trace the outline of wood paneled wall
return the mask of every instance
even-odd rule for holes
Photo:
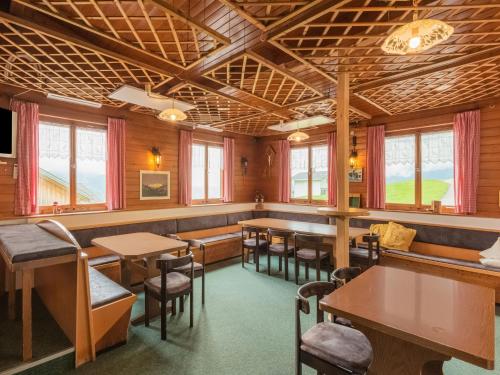
[[[158,120],[152,117],[123,110],[95,109],[79,106],[74,106],[53,101],[49,102],[38,94],[22,95],[23,100],[30,100],[40,103],[40,112],[43,118],[64,123],[71,123],[84,122],[94,124],[106,124],[108,116],[124,117],[127,121],[126,162],[127,204],[127,209],[131,210],[142,209],[154,209],[178,207],[178,147],[179,127]],[[226,134],[203,131],[195,131],[194,138],[196,139],[222,143],[224,135],[235,138],[235,202],[248,202],[253,201],[256,189],[258,166],[256,160],[257,151],[255,137],[234,134],[230,133]],[[162,163],[159,170],[167,170],[171,172],[171,200],[139,200],[139,170],[155,170],[151,150],[152,146],[158,146],[162,154]],[[0,158],[6,165],[0,163],[0,218],[13,217],[13,205],[15,181],[12,177],[12,169],[17,160]],[[0,107],[8,108],[11,95],[16,92],[0,86]],[[243,155],[249,160],[248,174],[244,177],[240,165],[240,160]]]
[[[387,116],[375,118],[355,129],[358,143],[359,166],[363,168],[363,183],[350,183],[350,192],[362,194],[362,205],[366,207],[366,127],[372,125],[385,124],[387,131],[394,132],[440,125],[451,125],[453,121],[453,116],[456,112],[481,108],[480,174],[478,196],[478,211],[476,216],[500,217],[499,197],[500,191],[500,100],[483,104],[471,104],[397,116]],[[279,169],[278,154],[276,155],[276,160],[273,165],[269,176],[262,175],[261,180],[258,186],[265,196],[266,202],[278,202],[278,177]],[[286,136],[277,137],[273,136],[259,139],[258,145],[259,151],[259,164],[265,165],[265,149],[269,144],[278,153],[278,140],[286,138]],[[326,141],[326,133],[336,130],[334,126],[325,126],[307,132],[311,135],[310,142]]]

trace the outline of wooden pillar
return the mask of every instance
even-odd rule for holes
[[[349,183],[348,179],[349,157],[349,73],[345,71],[343,66],[339,67],[337,88],[336,92],[337,108],[337,115],[336,119],[337,135],[336,153],[337,161],[337,210],[340,212],[345,212],[349,210]],[[344,216],[340,215],[336,217],[337,234],[336,241],[336,267],[349,267],[349,216]]]

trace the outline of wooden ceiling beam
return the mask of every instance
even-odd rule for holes
[[[439,62],[435,62],[430,65],[421,67],[379,79],[357,85],[352,89],[356,92],[360,92],[366,90],[380,87],[399,82],[440,71],[464,65],[489,59],[500,55],[500,47],[496,47],[472,53],[452,59],[448,59]]]
[[[352,0],[316,0],[305,10],[299,12],[292,17],[286,19],[286,22],[280,24],[267,31],[265,35],[266,40],[273,40],[285,33],[288,33],[309,22],[333,10],[337,9],[350,2]]]

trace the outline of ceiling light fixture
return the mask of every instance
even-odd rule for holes
[[[418,53],[431,48],[447,40],[454,33],[454,28],[442,21],[434,19],[418,19],[418,12],[416,8],[413,13],[413,21],[398,28],[386,38],[382,46],[382,50],[389,54],[405,55],[413,53]],[[417,8],[417,0],[413,0],[413,6]]]
[[[70,97],[52,93],[48,93],[47,96],[48,99],[60,101],[69,103],[73,104],[86,106],[94,108],[101,108],[103,104],[96,102],[94,102],[78,98]]]
[[[174,97],[171,101],[171,107],[163,110],[157,115],[157,118],[163,121],[173,121],[171,122],[179,121],[183,121],[187,119],[187,115],[181,110],[175,107],[175,92]],[[148,96],[155,99],[160,99],[165,98],[161,95],[159,95],[152,92],[150,84],[146,84],[146,91]]]
[[[307,133],[300,131],[299,124],[297,124],[297,130],[288,136],[287,139],[288,141],[299,142],[309,139],[310,137]]]

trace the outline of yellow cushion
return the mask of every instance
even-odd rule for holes
[[[379,235],[380,237],[381,240],[385,235],[389,226],[389,224],[371,224],[369,230],[371,234]]]
[[[393,249],[405,251],[409,251],[410,246],[416,234],[416,230],[405,227],[399,224],[390,221],[387,230],[383,238],[382,237],[381,245],[388,248]]]

